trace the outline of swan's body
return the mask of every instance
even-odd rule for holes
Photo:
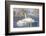
[[[20,19],[17,23],[17,26],[22,26],[27,24],[24,23],[30,23],[34,22],[34,19],[30,18],[26,18],[21,20]]]

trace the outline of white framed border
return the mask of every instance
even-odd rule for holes
[[[34,6],[36,5],[32,6],[34,5],[29,6],[25,5],[26,6],[22,5],[10,5],[10,32],[20,32],[31,31],[41,31],[42,29],[42,6]],[[25,28],[13,28],[13,8],[30,8],[39,9],[39,27],[35,27]]]

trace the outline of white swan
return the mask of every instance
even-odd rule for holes
[[[26,23],[30,23],[35,22],[35,20],[31,18],[27,18],[20,20],[17,22],[17,26],[22,26]]]

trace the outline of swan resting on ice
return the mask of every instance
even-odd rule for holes
[[[35,20],[31,18],[27,18],[17,21],[17,26],[23,26],[24,24],[27,25],[24,23],[30,23],[35,22]]]

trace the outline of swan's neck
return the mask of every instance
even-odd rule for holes
[[[26,15],[25,13],[25,17],[26,19]]]

